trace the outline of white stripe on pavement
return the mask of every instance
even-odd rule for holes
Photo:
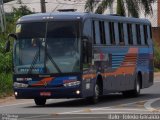
[[[153,109],[153,111],[156,110],[156,109],[151,106],[153,103],[159,100],[160,100],[160,98],[156,98],[154,99],[148,100],[144,105],[144,107],[148,110],[152,111]]]
[[[34,102],[23,102],[25,103],[20,103],[8,105],[4,105],[0,106],[0,108],[3,107],[16,106],[17,105],[30,104]]]

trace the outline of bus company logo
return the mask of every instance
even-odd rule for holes
[[[44,86],[47,86],[49,84],[46,82],[44,82]]]
[[[109,61],[109,55],[107,54],[105,54],[101,52],[102,53],[98,53],[94,54],[94,61]]]

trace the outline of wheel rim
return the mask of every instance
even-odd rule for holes
[[[136,88],[138,94],[140,91],[140,85],[138,80],[137,83]]]
[[[96,83],[95,90],[95,99],[98,99],[99,95],[99,88],[97,84]]]

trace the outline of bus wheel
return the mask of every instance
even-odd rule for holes
[[[136,79],[135,88],[132,92],[133,96],[136,97],[140,95],[140,91],[141,87],[140,82],[141,78],[139,74]]]
[[[95,104],[99,101],[100,91],[99,85],[97,83],[94,88],[94,96],[87,98],[87,99],[90,103]]]
[[[140,82],[141,78],[139,74],[136,79],[135,84],[134,90],[121,92],[123,93],[123,96],[128,97],[138,97],[140,95],[140,91],[141,87],[139,86],[141,86]]]
[[[34,100],[36,105],[41,106],[45,105],[46,103],[46,99],[44,98],[35,98]]]

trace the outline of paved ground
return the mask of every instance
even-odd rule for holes
[[[85,100],[81,99],[66,99],[52,100],[48,100],[46,105],[43,107],[39,107],[35,106],[33,100],[16,100],[11,97],[11,99],[4,102],[0,102],[0,113],[2,113],[2,116],[0,116],[0,119],[5,120],[4,118],[21,118],[20,120],[30,120],[48,119],[46,120],[55,119],[75,119],[81,119],[85,120],[96,119],[96,120],[103,119],[110,119],[113,117],[126,117],[124,116],[110,116],[116,114],[116,115],[121,114],[152,114],[156,115],[160,114],[160,78],[159,75],[155,75],[155,81],[153,86],[149,88],[145,89],[141,91],[142,94],[137,98],[125,98],[120,94],[112,94],[102,97],[99,103],[95,105],[92,105],[86,102]],[[154,117],[159,117],[160,120],[160,115],[158,116],[151,116]]]

